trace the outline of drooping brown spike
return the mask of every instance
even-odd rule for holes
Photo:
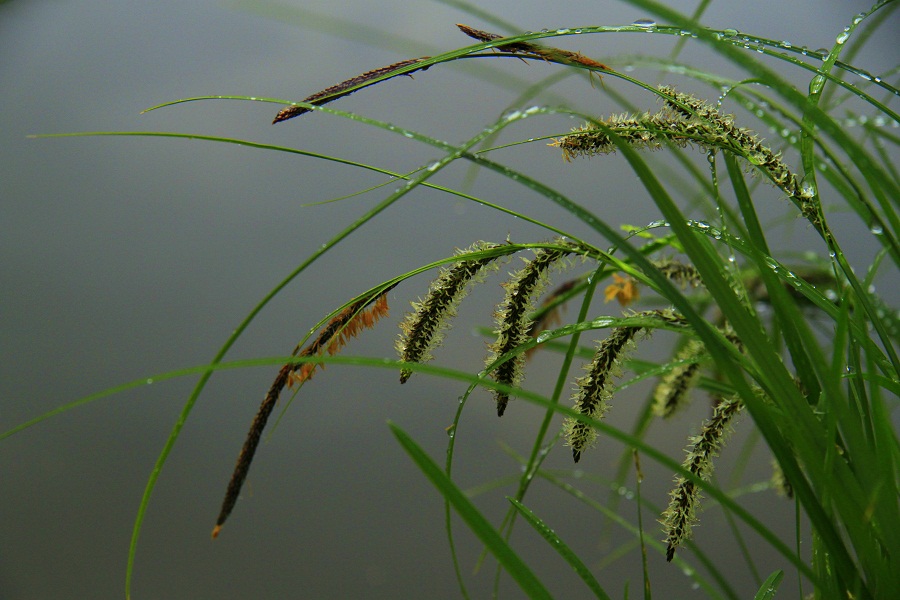
[[[431,58],[426,56],[401,61],[363,73],[304,98],[303,102],[320,106],[361,89],[359,86],[397,70]],[[273,124],[284,121],[311,111],[311,109],[300,106],[290,106],[281,110],[273,120]],[[397,75],[411,76],[412,70]],[[420,69],[426,71],[428,65]]]
[[[495,46],[495,49],[501,52],[529,55],[553,62],[564,64],[577,64],[588,67],[606,70],[613,70],[604,64],[585,56],[580,53],[552,47],[547,47],[528,42],[520,41]],[[505,36],[480,30],[461,24],[456,25],[466,35],[481,42],[491,42],[504,39]]]
[[[291,362],[283,365],[265,397],[252,423],[238,458],[231,478],[212,535],[213,539],[217,537],[237,502],[264,429],[283,389],[294,383],[302,384],[310,378],[320,364],[313,362],[296,363]],[[315,340],[300,351],[295,350],[294,355],[302,357],[336,353],[349,339],[355,336],[363,329],[370,328],[382,317],[388,315],[387,292],[397,284],[393,284],[376,295],[364,297],[348,306],[331,320],[322,330]]]

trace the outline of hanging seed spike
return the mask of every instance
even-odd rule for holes
[[[696,386],[700,376],[700,361],[706,353],[705,346],[698,340],[691,340],[675,354],[675,360],[683,360],[694,359],[695,361],[676,367],[661,377],[653,395],[653,414],[663,418],[669,418],[679,409],[688,403],[690,391]]]
[[[283,389],[293,383],[301,384],[311,378],[319,364],[308,363],[289,363],[284,365],[270,387],[252,423],[229,483],[216,525],[213,530],[212,537],[217,537],[239,498],[240,491],[247,476],[263,431]],[[303,357],[317,355],[330,350],[333,343],[337,341],[334,352],[362,329],[373,326],[381,317],[387,314],[387,293],[398,284],[394,284],[388,287],[376,296],[363,298],[350,305],[333,318],[314,341],[297,355]],[[358,318],[361,324],[352,325]],[[344,332],[348,327],[349,331],[345,336]]]
[[[255,416],[240,453],[226,492],[215,527],[212,532],[213,540],[217,537],[239,498],[241,488],[246,478],[262,433],[281,392],[287,384],[293,365],[287,363],[281,369]]]
[[[687,121],[697,117],[722,135],[723,141],[711,140],[710,145],[723,148],[750,161],[756,167],[767,174],[774,185],[785,193],[795,203],[801,213],[824,239],[829,239],[831,235],[820,213],[820,207],[814,200],[814,196],[803,189],[801,178],[788,167],[781,158],[781,154],[762,144],[759,139],[751,130],[734,125],[734,115],[723,114],[714,106],[689,94],[678,92],[674,87],[661,85],[657,90],[662,93],[667,106]]]
[[[508,53],[520,53],[540,55],[544,51],[540,46],[526,42],[516,42],[507,44],[495,46],[495,50]],[[455,24],[465,35],[482,42],[491,42],[503,39],[505,36],[480,30],[461,24]]]
[[[500,52],[532,55],[548,61],[577,64],[591,68],[598,68],[609,71],[613,70],[606,65],[579,53],[552,47],[546,47],[523,41],[494,46]],[[461,24],[456,25],[466,35],[481,42],[491,42],[504,39],[505,36],[480,30]]]
[[[541,304],[541,310],[545,311],[538,319],[531,323],[528,333],[533,337],[536,338],[541,330],[549,329],[562,322],[561,315],[564,305],[560,303],[547,311],[547,307],[558,302],[560,297],[569,291],[578,283],[578,279],[572,279],[561,284],[548,295]],[[529,360],[534,353],[542,346],[540,344],[530,348],[525,351],[526,360]]]
[[[618,374],[623,357],[634,345],[633,339],[644,327],[616,327],[609,336],[600,343],[592,361],[585,366],[586,374],[575,381],[579,389],[575,395],[574,409],[582,414],[599,420],[608,409],[608,401],[612,395],[612,378]],[[596,432],[588,425],[576,419],[568,418],[564,421],[567,444],[573,449],[573,459],[577,462],[584,450],[591,446],[596,438]]]
[[[730,430],[730,425],[734,418],[743,409],[743,402],[736,396],[726,398],[719,398],[712,415],[703,425],[700,434],[690,438],[690,448],[682,465],[688,471],[705,481],[709,481],[713,470],[713,458],[717,456]],[[671,500],[669,506],[663,514],[663,523],[667,536],[667,560],[671,561],[677,547],[690,538],[692,526],[697,520],[696,513],[700,498],[699,491],[693,482],[677,476],[675,489],[670,492]]]
[[[635,345],[634,338],[645,329],[648,334],[650,330],[642,326],[624,326],[613,329],[609,336],[600,343],[591,362],[585,365],[586,374],[576,380],[577,390],[573,397],[575,401],[574,410],[594,419],[600,419],[608,408],[608,402],[613,393],[612,378],[621,374],[621,364],[625,356]],[[581,421],[568,417],[564,422],[565,437],[568,445],[573,448],[573,458],[576,462],[581,458],[581,453],[593,443],[596,438],[596,431]],[[658,309],[636,313],[632,316],[641,316],[654,317],[668,323],[686,326],[687,321],[672,309]]]
[[[304,102],[320,106],[357,91],[357,87],[367,82],[404,67],[429,59],[429,56],[404,60],[390,65],[372,70],[353,77],[309,96],[302,101]],[[309,108],[298,106],[290,106],[281,110],[273,120],[273,124],[284,121],[311,111]],[[398,75],[411,76],[412,70]],[[424,71],[428,69],[430,65],[420,68]]]
[[[486,361],[486,365],[492,364],[499,358],[510,352],[528,339],[532,324],[528,316],[533,310],[534,299],[542,290],[548,279],[548,270],[574,251],[574,247],[567,244],[567,249],[547,248],[539,250],[534,257],[503,286],[506,292],[503,300],[495,312],[497,340],[489,346],[490,353]],[[510,358],[496,367],[492,373],[492,377],[496,382],[512,386],[516,386],[524,371],[525,355],[521,353]],[[494,394],[497,406],[498,416],[502,416],[509,401],[509,394],[496,390]]]
[[[425,299],[412,303],[413,310],[400,324],[401,334],[394,345],[403,362],[425,363],[433,358],[431,352],[441,344],[444,332],[450,328],[450,321],[456,314],[456,309],[471,287],[483,280],[488,271],[499,268],[498,262],[506,256],[499,255],[459,261],[451,267],[443,268],[438,276],[431,284]],[[478,241],[468,248],[457,252],[463,254],[500,248],[501,244]],[[405,383],[412,374],[410,369],[401,369],[400,384]]]

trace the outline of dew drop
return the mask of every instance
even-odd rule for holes
[[[152,384],[154,383],[154,379],[152,378],[147,378],[145,383],[148,385]]]
[[[738,30],[732,28],[728,28],[723,30],[722,33],[726,38],[732,38],[738,35],[739,34]]]
[[[656,21],[649,19],[638,19],[633,22],[633,25],[642,28],[650,28],[656,26]]]
[[[571,30],[567,28],[561,28],[563,29],[558,29],[557,28],[556,33],[562,35],[570,33]]]
[[[836,37],[836,43],[839,44],[844,44],[850,36],[850,32],[845,30]]]
[[[817,192],[816,188],[813,184],[809,183],[804,183],[801,190],[802,195],[807,198],[811,198],[815,196]]]

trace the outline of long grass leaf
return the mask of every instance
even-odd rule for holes
[[[773,600],[780,585],[784,577],[784,571],[779,570],[772,573],[763,583],[755,595],[753,600]]]
[[[390,429],[403,448],[445,499],[449,502],[472,531],[492,553],[507,572],[518,584],[529,598],[548,599],[552,597],[547,590],[530,569],[456,485],[407,433],[393,423],[388,422]]]
[[[597,598],[610,599],[589,569],[571,548],[562,541],[558,535],[528,508],[513,497],[506,497],[518,512],[548,543],[573,569]]]

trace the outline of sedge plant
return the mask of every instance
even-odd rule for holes
[[[273,122],[287,128],[295,118],[349,119],[431,148],[442,157],[406,174],[300,149],[197,134],[111,132],[104,134],[186,137],[311,157],[384,173],[401,185],[306,259],[260,302],[225,342],[209,364],[167,376],[200,375],[152,472],[135,523],[126,578],[131,581],[141,527],[156,480],[204,387],[217,370],[239,366],[225,361],[229,349],[273,297],[366,223],[418,188],[428,187],[533,223],[548,232],[544,239],[471,240],[470,245],[355,294],[315,324],[279,368],[243,443],[212,533],[219,537],[234,509],[269,417],[286,394],[315,394],[307,386],[318,368],[333,362],[397,370],[400,385],[414,378],[442,377],[466,386],[449,431],[456,433],[464,410],[487,389],[500,417],[526,402],[542,407],[544,415],[530,454],[513,458],[521,463],[503,522],[491,523],[452,477],[456,435],[450,435],[445,462],[439,465],[398,424],[389,424],[399,443],[446,501],[447,533],[462,596],[469,596],[453,533],[455,513],[498,561],[498,574],[505,573],[531,598],[551,597],[546,587],[509,539],[518,519],[535,529],[575,572],[593,597],[611,597],[590,564],[553,531],[553,515],[539,515],[527,505],[529,488],[539,479],[562,492],[560,502],[582,502],[632,533],[643,552],[645,598],[654,574],[646,568],[648,551],[683,565],[702,565],[711,576],[693,575],[709,597],[739,597],[710,556],[690,542],[705,503],[715,504],[768,545],[785,567],[760,579],[756,598],[773,598],[786,570],[797,574],[801,593],[817,598],[900,598],[900,503],[900,447],[893,423],[900,386],[897,309],[875,292],[874,281],[896,277],[900,258],[900,178],[895,163],[899,138],[888,125],[898,126],[896,71],[876,75],[845,60],[898,5],[885,1],[852,18],[831,49],[816,53],[757,36],[708,28],[651,0],[632,1],[660,19],[623,26],[590,26],[505,35],[458,24],[474,44],[369,70],[301,100],[213,96],[169,102],[153,109],[215,98],[282,104]],[[599,89],[633,85],[644,103],[604,115],[547,105],[508,111],[459,145],[338,108],[341,98],[398,76],[430,69],[432,74],[454,60],[511,56],[581,74]],[[557,115],[575,117],[581,125],[540,139],[528,138],[566,161],[601,161],[612,152],[623,156],[659,219],[644,226],[608,223],[581,198],[568,197],[547,183],[493,159],[491,141],[511,125]],[[689,38],[747,73],[744,81],[683,67],[701,92],[639,79],[583,53],[555,48],[554,39],[637,33]],[[773,482],[766,489],[792,499],[810,532],[810,545],[786,543],[714,476],[715,460],[734,428],[754,428],[773,458]],[[656,462],[673,474],[667,507],[641,498],[638,524],[616,515],[615,502],[587,495],[561,473],[543,467],[548,454],[564,450],[582,467],[607,439],[629,448],[611,479],[620,486],[639,459]],[[589,233],[577,235],[508,207],[501,199],[473,196],[429,181],[434,175],[459,160],[510,180],[569,213]],[[504,292],[485,327],[484,369],[477,373],[458,372],[441,364],[441,340],[450,335],[456,312],[474,287],[499,279]],[[798,256],[773,241],[754,196],[772,186],[784,199],[786,211],[816,236],[817,252]],[[412,305],[400,319],[394,358],[344,356],[345,347],[368,328],[386,326],[388,293],[408,295]],[[646,435],[650,422],[667,419],[693,401],[709,403],[709,415],[686,436],[684,455],[675,456],[657,449]],[[620,390],[641,379],[655,382],[640,419],[629,432],[603,421]],[[832,224],[838,210],[863,224],[877,250],[868,264],[853,264]],[[545,396],[528,389],[529,360],[548,351],[563,356],[552,395]],[[664,330],[679,340],[663,360],[643,358],[650,338]],[[675,191],[702,197],[709,219],[689,218]],[[770,66],[773,61],[808,81],[806,88],[796,87]],[[757,122],[785,135],[768,141],[749,126],[751,113]],[[683,172],[655,166],[654,155],[673,155]],[[6,436],[101,395],[86,398],[7,432]],[[848,105],[864,125],[852,133],[843,124]],[[406,281],[425,272],[434,277],[427,289],[416,289]],[[695,155],[705,155],[709,169],[696,168]],[[678,61],[646,58],[668,68]]]

